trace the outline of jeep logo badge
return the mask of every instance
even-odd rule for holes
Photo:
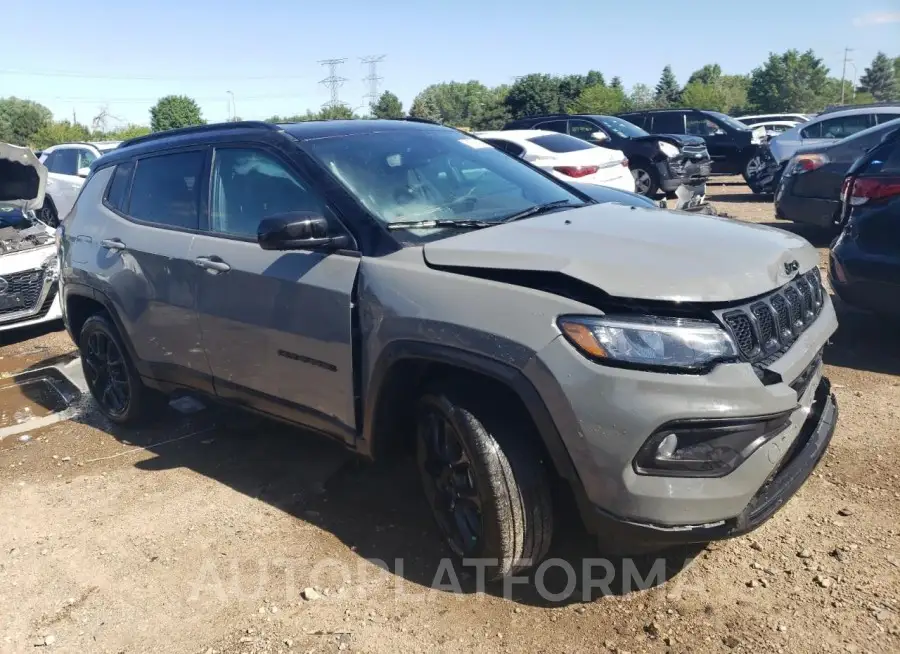
[[[791,276],[799,270],[799,263],[797,260],[793,260],[784,263],[783,265],[785,274]]]

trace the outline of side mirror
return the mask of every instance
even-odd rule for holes
[[[77,170],[77,176],[84,178],[88,177],[90,173],[90,167],[82,167]]]
[[[269,250],[307,250],[327,248],[338,249],[345,246],[348,240],[345,235],[335,236],[329,236],[329,223],[327,219],[315,212],[292,212],[265,217],[260,223],[257,234],[258,242],[262,249]]]
[[[601,131],[597,131],[591,134],[591,140],[602,142],[608,140],[609,138],[607,134]]]

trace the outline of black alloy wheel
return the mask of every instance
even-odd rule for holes
[[[107,334],[101,331],[93,331],[86,335],[85,348],[82,353],[84,369],[90,391],[105,412],[112,417],[126,415],[133,395],[127,369],[127,363],[117,343]]]
[[[419,421],[417,457],[418,465],[426,495],[434,512],[438,525],[454,553],[459,557],[473,556],[478,552],[483,536],[483,521],[482,506],[472,462],[460,435],[442,413],[430,407],[425,409]]]

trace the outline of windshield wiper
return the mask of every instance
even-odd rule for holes
[[[575,208],[587,205],[584,203],[572,203],[568,200],[559,200],[551,202],[536,205],[522,211],[513,214],[500,221],[506,223],[530,217],[551,211],[554,209],[564,207]]]
[[[388,223],[386,227],[388,230],[411,229],[454,228],[461,229],[476,229],[494,226],[497,222],[492,222],[464,219],[431,219],[433,220],[410,221],[403,221]]]

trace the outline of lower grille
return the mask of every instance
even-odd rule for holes
[[[54,284],[49,291],[39,310],[35,313],[11,320],[3,321],[0,315],[0,325],[5,326],[29,321],[38,320],[46,316],[52,306],[57,294],[57,285]]]
[[[26,271],[5,275],[1,278],[6,281],[6,288],[3,294],[8,296],[17,295],[21,297],[22,303],[17,306],[0,309],[0,316],[23,311],[33,310],[39,299],[43,288],[44,276],[44,270],[40,269]]]
[[[825,293],[818,268],[814,268],[767,296],[747,305],[722,311],[719,316],[731,334],[743,357],[752,363],[769,362],[788,349],[819,315],[824,305]]]

